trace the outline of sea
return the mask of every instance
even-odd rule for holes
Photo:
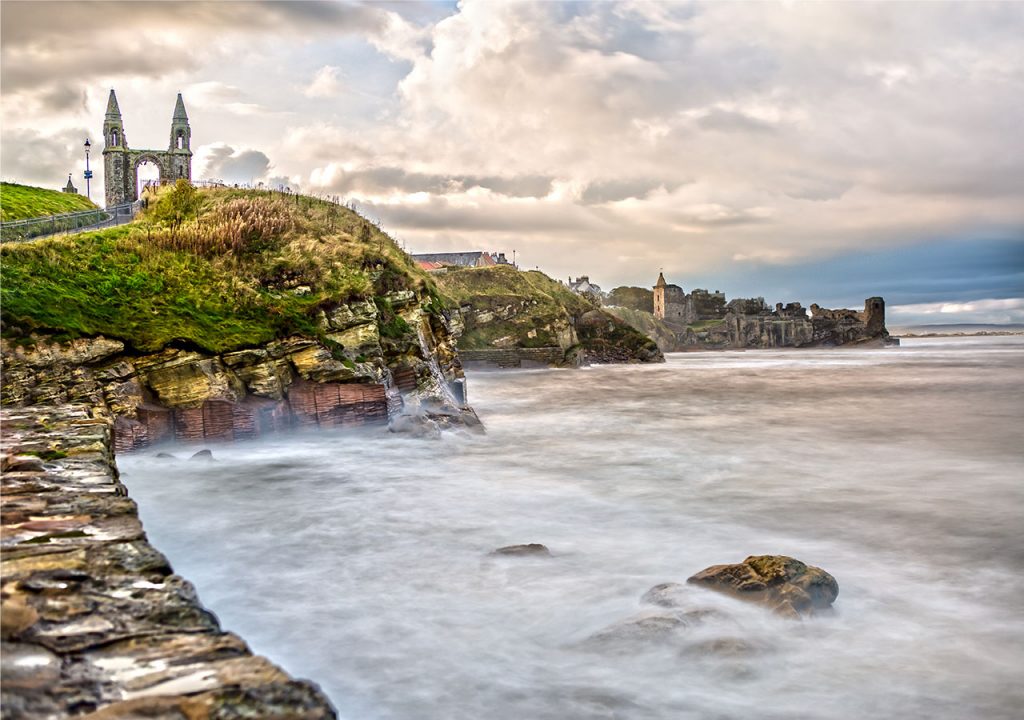
[[[119,457],[124,482],[138,503],[148,536],[223,623],[288,672],[319,684],[343,718],[363,720],[824,719],[885,718],[1020,719],[1024,703],[1024,337],[906,339],[900,348],[670,353],[665,364],[469,373],[469,399],[488,430],[484,435],[449,431],[439,441],[394,435],[381,428],[303,433],[213,447],[214,462],[189,461],[197,446],[163,448]],[[704,568],[762,554],[789,555],[833,574],[840,589],[832,610],[797,621],[684,581]],[[674,594],[693,622],[660,626],[667,609],[641,600],[649,588],[679,582]],[[541,542],[550,555],[492,556],[500,546]]]

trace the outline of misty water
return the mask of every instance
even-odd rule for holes
[[[216,463],[158,460],[151,451],[118,459],[151,540],[199,590],[201,600],[231,629],[293,674],[320,683],[344,719],[469,720],[751,718],[1019,718],[1024,706],[1024,440],[1024,338],[908,339],[900,349],[726,352],[671,355],[665,365],[469,374],[470,400],[489,429],[485,436],[448,433],[439,441],[408,439],[381,430],[304,434],[214,448]],[[658,609],[640,600],[655,583],[680,582],[708,565],[740,561],[750,554],[787,554],[831,572],[841,588],[832,613],[797,622],[692,585],[683,592],[688,608],[719,610],[700,623],[661,638],[602,641],[591,636],[623,620]],[[487,554],[499,546],[531,542],[547,544],[552,557],[496,558]],[[183,459],[197,448],[171,449]]]

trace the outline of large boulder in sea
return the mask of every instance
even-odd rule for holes
[[[712,566],[688,578],[687,582],[725,593],[742,600],[759,603],[782,615],[798,617],[829,608],[838,596],[838,584],[830,574],[823,570],[787,556],[749,556],[742,563]]]

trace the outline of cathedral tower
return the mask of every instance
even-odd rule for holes
[[[172,172],[172,177],[167,179],[175,180],[180,178],[191,179],[191,162],[192,152],[190,148],[190,139],[191,133],[187,114],[183,102],[182,95],[178,93],[172,119],[169,152],[171,156]]]
[[[168,150],[131,150],[126,141],[122,118],[115,92],[111,88],[103,125],[104,143],[103,155],[104,163],[105,202],[107,207],[133,202],[138,199],[138,167],[144,163],[152,163],[159,169],[160,183],[172,183],[178,179],[191,180],[191,130],[181,94],[177,96],[171,123],[170,142]]]

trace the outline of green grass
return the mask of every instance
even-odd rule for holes
[[[500,339],[512,337],[515,345],[521,347],[546,347],[558,344],[558,339],[546,326],[564,325],[570,318],[579,316],[596,308],[590,301],[572,292],[564,286],[538,271],[521,272],[510,266],[500,265],[452,270],[435,276],[440,290],[457,305],[470,305],[476,313],[491,311],[502,312],[511,305],[515,313],[507,319],[498,318],[481,324],[471,315],[458,346],[463,349],[484,349],[492,347]]]
[[[68,194],[63,192],[13,183],[2,182],[0,186],[0,221],[7,221],[49,216],[58,214],[97,209],[96,205],[82,195]]]
[[[67,237],[2,246],[0,261],[0,299],[3,307],[5,336],[18,340],[34,330],[68,337],[102,335],[120,339],[137,351],[152,352],[173,343],[217,352],[253,346],[287,335],[317,336],[319,311],[353,299],[377,298],[395,290],[410,289],[427,298],[435,290],[429,280],[388,237],[351,210],[321,201],[234,189],[201,190],[185,202],[177,189],[163,191],[139,221],[128,225]],[[386,320],[391,335],[405,329],[393,315]]]
[[[483,311],[502,312],[511,304],[515,312],[511,317],[478,324],[471,316],[468,320],[465,334],[459,340],[460,349],[484,349],[492,347],[497,339],[512,337],[517,347],[547,347],[560,344],[555,333],[544,328],[563,326],[570,321],[575,327],[581,344],[586,350],[602,352],[615,348],[634,353],[647,351],[657,353],[657,348],[647,336],[605,312],[589,300],[571,291],[567,287],[538,271],[521,272],[510,266],[488,266],[455,270],[436,276],[440,289],[460,305],[470,305],[476,313]]]
[[[687,327],[695,332],[702,332],[721,325],[726,321],[723,319],[711,319],[690,324]]]

